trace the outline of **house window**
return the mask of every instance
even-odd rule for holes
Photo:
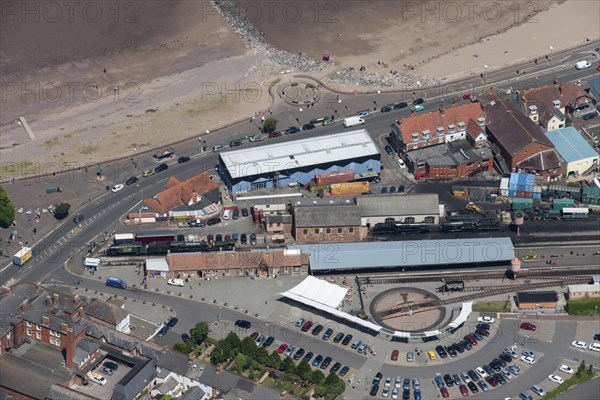
[[[314,231],[315,234],[319,234],[320,232],[319,228],[316,228]]]
[[[330,228],[326,228],[326,233],[329,234],[331,233],[331,229]]]
[[[406,217],[404,221],[406,223],[415,223],[415,218],[413,217]]]
[[[28,328],[31,327],[31,323],[30,322],[26,322],[26,325]]]
[[[28,328],[27,330],[27,334],[28,336],[32,336],[32,329]]]
[[[349,233],[353,233],[354,232],[354,228],[350,227],[349,229]]]
[[[338,228],[338,234],[340,234],[344,231],[343,230],[342,228]]]
[[[303,229],[303,234],[306,234],[304,235],[308,234],[308,230],[307,229]]]
[[[41,332],[37,331],[39,332],[36,332],[36,339],[41,340]]]
[[[431,216],[428,216],[424,218],[424,222],[427,224],[434,224],[435,222],[435,217]]]
[[[391,224],[395,223],[395,219],[393,218],[386,218],[384,222],[390,224]]]

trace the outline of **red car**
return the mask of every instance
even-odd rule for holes
[[[449,398],[449,393],[447,389],[448,388],[443,387],[441,389],[440,387],[440,392],[443,398]]]
[[[462,100],[472,100],[473,95],[471,93],[468,93],[464,94],[462,98],[464,99]]]
[[[464,340],[471,344],[472,346],[476,346],[478,342],[472,336],[468,335],[467,334],[464,338]]]
[[[309,321],[305,322],[301,329],[302,332],[308,332],[313,325],[313,323],[312,321]]]
[[[464,398],[465,397],[469,395],[469,392],[466,385],[465,384],[461,384],[459,387],[459,389]]]
[[[398,350],[393,350],[392,354],[391,355],[391,359],[392,361],[396,361],[398,360],[399,352]]]
[[[485,337],[488,337],[489,336],[489,332],[488,330],[478,329],[477,328],[476,333]]]
[[[283,135],[278,131],[273,131],[268,134],[268,138],[275,138],[280,137]]]
[[[520,326],[521,329],[531,331],[536,331],[537,329],[537,327],[533,324],[527,322],[523,322]]]
[[[493,387],[495,387],[499,385],[499,381],[495,378],[491,376],[488,376],[484,379]]]
[[[287,350],[288,346],[288,344],[284,343],[282,344],[281,344],[277,350],[278,353],[282,353]]]

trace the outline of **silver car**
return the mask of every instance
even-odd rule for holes
[[[286,356],[290,356],[295,349],[296,347],[295,345],[291,345],[284,351],[283,355]]]
[[[413,362],[414,360],[414,353],[412,352],[408,352],[406,358],[407,362]]]

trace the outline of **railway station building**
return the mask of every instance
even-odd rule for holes
[[[246,193],[255,190],[302,185],[306,185],[319,174],[347,170],[352,170],[355,174],[372,173],[380,174],[381,166],[381,156],[378,148],[370,136],[368,130],[360,129],[321,137],[301,139],[295,141],[278,143],[262,146],[223,152],[219,154],[218,172],[232,194]]]
[[[309,273],[313,275],[339,273],[374,273],[378,272],[434,270],[502,266],[510,266],[511,260],[515,258],[514,246],[510,238],[506,237],[494,238],[451,239],[433,240],[372,242],[354,243],[338,243],[333,250],[331,245],[323,244],[298,245],[303,253],[309,253]]]

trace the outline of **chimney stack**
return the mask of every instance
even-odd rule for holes
[[[75,295],[73,298],[73,304],[76,305],[80,303],[80,299],[79,295]]]
[[[1,292],[2,294],[6,294],[10,293],[11,290],[10,287],[6,286],[2,286],[1,288]]]
[[[40,290],[42,286],[42,283],[40,282],[36,282],[35,284],[35,288],[38,290]]]
[[[50,320],[48,316],[42,316],[42,325],[48,326],[50,324]]]
[[[439,111],[442,116],[444,115],[445,111],[444,107],[442,106],[444,105],[440,105],[439,107]]]
[[[55,307],[58,307],[59,305],[59,296],[58,294],[54,294],[53,297],[53,302]]]
[[[61,322],[61,332],[66,333],[69,329],[69,328],[68,324],[63,322],[62,324]]]
[[[52,300],[51,296],[48,295],[46,298],[46,303],[48,307],[48,308],[52,308],[53,307]]]
[[[27,311],[29,303],[28,304],[28,300],[24,300],[21,304],[20,306],[21,312],[25,313]]]

